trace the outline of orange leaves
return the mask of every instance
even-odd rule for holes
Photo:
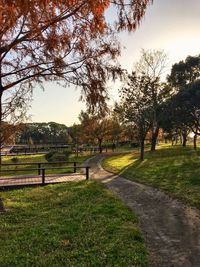
[[[107,8],[108,10],[108,8],[110,4],[111,3],[107,0],[92,0],[94,1],[90,1],[90,4],[94,15],[97,16],[102,16],[104,13]]]
[[[113,3],[115,3],[117,7],[119,14],[117,18],[116,19],[116,26],[118,31],[126,30],[131,31],[135,30],[138,26],[141,20],[145,13],[145,11],[149,3],[153,2],[153,0],[128,0],[130,1],[122,0],[113,0]]]
[[[93,18],[91,21],[91,25],[90,27],[92,32],[96,32],[103,33],[105,28],[107,27],[106,22],[104,16],[106,9],[108,9],[110,4],[111,3],[107,0],[90,0],[92,1],[88,1],[90,6],[93,17]]]
[[[121,30],[125,29],[132,30],[137,26],[150,0],[44,0],[0,0],[0,61],[2,72],[0,78],[4,90],[18,86],[24,88],[32,87],[33,82],[43,83],[42,81],[50,80],[62,77],[66,83],[72,83],[82,87],[86,101],[93,106],[99,103],[105,102],[107,95],[106,84],[106,80],[110,77],[114,78],[121,73],[120,68],[115,61],[120,52],[120,46],[115,37],[116,29]],[[116,21],[112,24],[108,24],[104,14],[109,7],[111,2],[115,7]]]
[[[1,24],[0,30],[0,32],[2,28],[5,23],[6,23],[8,28],[14,26],[15,20],[17,15],[15,5],[10,1],[9,0],[6,6],[4,3],[6,1],[0,1],[0,26]]]
[[[33,26],[37,28],[46,23],[50,24],[55,23],[59,23],[64,20],[65,20],[68,25],[68,19],[72,18],[77,20],[78,24],[83,19],[89,20],[90,28],[93,32],[98,32],[103,33],[105,28],[108,27],[104,17],[106,11],[110,6],[110,1],[108,0],[35,0],[22,0],[12,1],[0,0],[0,24],[9,28],[15,24],[20,17],[26,16],[26,25],[29,27]],[[116,25],[118,30],[128,29],[129,30],[134,30],[144,14],[146,7],[151,0],[131,0],[127,1],[123,0],[114,0],[111,2],[115,5],[119,12],[116,16],[117,23]]]

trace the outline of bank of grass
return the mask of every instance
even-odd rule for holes
[[[46,159],[45,158],[45,154],[35,154],[37,155],[33,155],[13,156],[3,156],[2,159],[2,163],[8,164],[13,163],[12,159],[17,157],[17,163],[42,163],[43,162],[47,163]],[[38,168],[37,164],[34,165],[30,164],[31,165],[11,166],[2,166],[1,168],[2,170],[6,169],[13,170],[6,173],[6,176],[15,175],[25,175],[23,174],[32,175],[36,174],[39,172],[36,170],[27,170],[30,169]],[[52,174],[56,173],[57,174],[68,173],[73,172],[73,164],[63,164],[61,165],[55,165],[55,167],[58,167],[62,169],[58,169],[54,170],[52,169],[46,170],[47,175],[48,174]],[[90,157],[91,157],[91,154],[87,153],[80,155],[78,157],[74,154],[71,154],[68,161],[73,162],[75,162],[74,161],[78,163],[77,166],[80,166],[84,161]],[[44,167],[49,168],[53,167],[53,165],[47,165],[45,164]],[[0,173],[0,176],[5,176],[5,172],[1,172],[3,173]],[[18,169],[23,169],[23,171],[15,171]]]
[[[48,266],[78,266],[82,267],[91,266],[126,266],[149,267],[147,253],[143,242],[143,238],[137,225],[138,221],[135,215],[110,192],[97,182],[91,181],[87,182],[71,183],[32,188],[9,191],[1,193],[7,212],[0,214],[0,267],[21,266],[37,267]]]
[[[190,204],[200,208],[200,155],[199,151],[194,151],[191,146],[184,148],[180,146],[170,147],[172,146],[162,146],[155,152],[146,152],[145,159],[143,162],[138,160],[139,155],[138,152],[134,152],[130,153],[113,156],[105,159],[103,163],[104,168],[115,173],[122,173],[123,176],[131,180],[150,185],[163,190],[180,199]]]

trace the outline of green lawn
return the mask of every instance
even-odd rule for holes
[[[13,158],[17,158],[18,160],[17,164],[18,163],[34,163],[47,162],[45,158],[45,154],[40,154],[36,155],[32,155],[16,156],[17,157],[11,156],[3,156],[2,159],[2,163],[13,163],[11,159]],[[37,174],[38,172],[37,170],[33,171],[30,171],[26,169],[34,168],[38,168],[38,167],[37,163],[36,165],[14,166],[2,166],[1,168],[2,170],[6,169],[13,170],[13,172],[7,172],[6,175],[13,175],[32,174]],[[62,167],[62,169],[53,170],[47,170],[46,173],[49,174],[57,173],[58,174],[60,173],[73,172],[73,164],[64,164],[60,165],[56,165],[55,167]],[[77,166],[78,166],[91,156],[90,154],[84,154],[77,157],[74,154],[70,155],[68,162],[69,161],[75,162],[74,161],[78,162]],[[44,167],[49,168],[54,167],[51,165],[46,165],[45,163]],[[24,169],[24,171],[16,171],[16,169]],[[5,176],[5,172],[2,172],[2,174],[0,174],[0,176]],[[77,171],[79,171],[78,168]]]
[[[163,146],[155,152],[146,152],[145,159],[143,162],[138,160],[138,152],[127,153],[110,157],[104,160],[103,165],[107,170],[116,173],[121,173],[125,178],[153,186],[159,188],[184,201],[199,208],[200,208],[200,154],[198,151],[194,151],[191,147],[185,148],[178,146],[173,147],[169,146]]]
[[[149,267],[148,258],[142,235],[137,225],[138,221],[136,217],[129,208],[123,204],[99,183],[93,181],[85,182],[70,183],[9,191],[1,193],[7,212],[0,214],[0,267],[23,266],[33,267],[52,266],[67,266],[71,267],[98,266],[126,266]]]

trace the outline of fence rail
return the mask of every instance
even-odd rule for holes
[[[36,164],[35,165],[40,163],[41,164],[47,165],[47,164],[51,165],[52,164],[66,164],[77,163],[79,162],[69,161],[56,161],[58,162],[54,161],[56,162],[34,162],[18,163],[2,163],[1,166],[5,166],[20,165],[32,165]]]
[[[38,168],[18,169],[0,169],[0,174],[5,173],[11,172],[16,171],[14,172],[31,171],[38,171],[38,179],[41,175],[41,185],[45,185],[46,183],[45,178],[47,177],[46,175],[46,171],[49,170],[56,170],[63,169],[63,167],[41,167],[41,163],[37,163],[38,165]],[[85,174],[86,180],[89,180],[89,171],[90,167],[88,166],[77,166],[77,162],[70,162],[68,163],[73,163],[74,173],[76,173],[76,170],[79,169],[85,169]],[[3,164],[0,166],[14,166],[29,165],[28,163],[24,164],[19,163],[17,164]],[[12,178],[8,176],[5,176],[1,178],[0,177],[0,181],[5,180],[10,181],[8,180],[17,179],[16,177],[12,177]],[[27,179],[35,179],[35,177],[28,177]],[[58,162],[52,162],[51,165],[54,164],[58,164]],[[20,179],[26,179],[26,177],[25,175],[24,177],[20,177]],[[32,165],[36,163],[34,163],[30,165]],[[5,187],[5,185],[2,186]],[[1,188],[1,183],[0,186]],[[42,164],[44,164],[43,162]],[[46,162],[45,164],[47,164]]]
[[[9,163],[1,164],[0,167],[1,170],[1,167],[6,166],[23,166],[36,165],[38,170],[38,175],[42,174],[41,173],[42,165],[53,165],[66,164],[64,165],[68,164],[72,164],[73,166],[73,170],[75,171],[73,171],[75,174],[78,167],[77,164],[79,162],[69,161],[63,161],[59,162],[37,162],[33,163],[35,162],[18,163]],[[24,169],[24,171],[26,171],[29,169]],[[11,170],[13,171],[17,170],[15,169]],[[72,166],[67,166],[70,167]]]

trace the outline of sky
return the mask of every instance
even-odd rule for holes
[[[200,54],[200,0],[154,0],[154,4],[148,7],[146,14],[139,27],[134,33],[121,33],[119,37],[124,48],[119,59],[120,64],[130,72],[133,68],[135,63],[139,60],[141,49],[162,49],[168,54],[168,73],[173,64],[185,59],[189,55],[196,55]],[[48,82],[44,84],[45,91],[38,87],[35,88],[33,95],[32,107],[30,108],[29,113],[33,122],[46,122],[53,121],[65,124],[69,126],[74,123],[78,123],[78,116],[81,110],[85,108],[85,104],[79,101],[80,97],[80,89],[77,89],[72,86],[70,87],[64,88],[54,83]],[[111,101],[117,100],[118,96],[119,83],[109,84],[110,90],[110,95]]]

